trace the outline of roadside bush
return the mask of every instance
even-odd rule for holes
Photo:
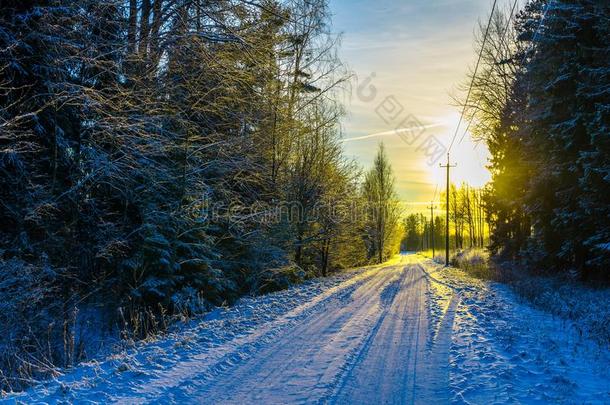
[[[451,258],[451,264],[480,279],[496,281],[509,285],[518,296],[540,309],[564,319],[572,321],[582,336],[588,337],[602,345],[610,345],[610,289],[598,288],[580,283],[565,276],[545,276],[532,273],[524,270],[525,266],[513,262],[505,261],[501,262],[484,251],[472,249],[460,252]]]
[[[51,339],[58,329],[51,319],[57,307],[53,306],[50,297],[56,292],[54,287],[56,276],[55,272],[47,267],[37,267],[16,259],[11,259],[6,261],[0,261],[0,296],[0,327],[2,332],[0,336],[0,388],[21,388],[37,375],[45,375],[52,374],[54,369],[53,349],[51,345]]]
[[[491,261],[487,252],[481,249],[470,249],[459,252],[451,258],[450,262],[454,266],[462,269],[471,275],[480,279],[491,280],[497,278],[495,267],[492,261]]]

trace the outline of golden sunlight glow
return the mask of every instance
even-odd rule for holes
[[[468,123],[463,122],[460,131],[451,151],[451,164],[457,164],[457,167],[451,169],[450,181],[455,184],[459,184],[465,182],[474,187],[483,187],[490,179],[490,173],[486,167],[489,157],[489,153],[485,144],[480,142],[476,143],[472,140],[468,132],[460,144],[460,139]],[[446,171],[438,165],[430,166],[422,159],[419,166],[428,174],[428,181],[436,187],[437,183],[440,191],[445,186],[446,178]],[[444,117],[441,119],[445,133],[438,136],[449,146],[459,119],[458,113]],[[446,158],[443,158],[441,163],[446,165]]]

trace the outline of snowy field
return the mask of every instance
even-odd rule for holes
[[[584,339],[573,325],[521,303],[506,286],[471,279],[458,269],[445,269],[420,256],[404,255],[385,265],[343,273],[332,278],[313,280],[287,290],[260,297],[242,299],[232,308],[220,308],[201,319],[182,326],[157,341],[138,344],[103,361],[83,364],[50,382],[4,398],[7,403],[57,403],[63,401],[85,403],[185,403],[234,404],[257,403],[273,404],[298,403],[369,404],[386,403],[456,403],[461,404],[520,403],[610,404],[610,357],[607,349]]]

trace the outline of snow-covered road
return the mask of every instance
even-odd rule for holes
[[[506,288],[472,279],[455,269],[445,269],[416,255],[402,255],[390,263],[313,281],[267,296],[243,299],[231,308],[220,309],[155,342],[139,345],[105,361],[85,364],[49,383],[8,399],[9,401],[40,402],[77,401],[130,403],[281,404],[304,403],[360,404],[463,403],[610,403],[609,357],[606,350],[580,338],[572,326],[521,303]]]
[[[436,346],[430,333],[426,305],[426,278],[420,267],[406,256],[399,264],[374,271],[362,283],[337,289],[332,296],[296,325],[290,328],[256,353],[251,359],[229,370],[218,378],[198,384],[191,381],[171,391],[175,399],[179,393],[180,398],[213,403],[305,403],[321,401],[333,403],[411,403],[417,398],[423,402],[431,403],[425,399],[448,399],[448,353],[442,340],[438,346],[444,348],[443,353],[436,353]],[[430,381],[437,383],[431,387]]]

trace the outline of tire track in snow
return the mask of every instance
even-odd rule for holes
[[[364,403],[394,403],[398,404],[413,403],[428,403],[437,399],[433,396],[429,396],[424,388],[429,382],[429,369],[441,366],[430,361],[425,343],[429,335],[428,324],[429,320],[424,291],[428,282],[423,273],[413,262],[412,258],[408,257],[409,264],[404,268],[399,290],[386,310],[369,342],[364,346],[362,352],[347,374],[329,402],[339,404]]]
[[[301,323],[305,319],[320,312],[327,306],[332,306],[332,302],[343,300],[371,279],[375,279],[377,274],[387,268],[387,266],[376,266],[359,274],[335,287],[331,288],[323,293],[250,334],[239,337],[225,345],[212,348],[208,351],[196,355],[141,386],[137,386],[130,389],[128,395],[119,395],[115,397],[120,403],[144,403],[166,395],[177,398],[176,402],[181,397],[188,399],[197,387],[213,379],[218,379],[221,375],[254,355],[262,348],[266,347],[292,327]]]
[[[426,378],[429,382],[422,387],[426,397],[432,397],[441,402],[450,402],[451,394],[449,388],[450,374],[450,353],[452,341],[453,327],[457,309],[461,301],[461,290],[460,288],[440,280],[430,274],[420,262],[415,265],[426,277],[428,284],[435,283],[448,287],[452,292],[447,306],[443,311],[435,328],[431,321],[432,331],[430,337],[428,351],[428,356],[429,362],[436,366],[427,369],[428,372]],[[446,299],[446,296],[433,298],[429,295],[427,300],[433,300],[436,298]],[[431,306],[435,303],[429,303]],[[433,291],[431,295],[435,295]]]
[[[400,278],[387,286],[382,292],[380,296],[380,301],[384,309],[382,313],[359,349],[354,353],[353,358],[348,360],[343,368],[342,372],[337,377],[337,381],[330,394],[327,398],[322,398],[319,403],[328,403],[333,404],[337,403],[339,393],[344,390],[348,379],[350,378],[355,368],[363,359],[369,351],[373,340],[377,335],[380,328],[400,288],[400,284],[403,282],[407,268],[405,267],[402,271]]]
[[[364,337],[381,310],[379,292],[396,278],[397,274],[394,268],[385,268],[354,290],[347,300],[336,300],[323,311],[303,320],[296,328],[260,352],[250,361],[201,388],[199,399],[219,403],[250,403],[254,401],[268,403],[299,403],[323,396],[332,386],[336,374],[345,363],[345,358],[359,345],[359,341]]]
[[[416,265],[417,257],[403,257],[407,262],[378,271],[351,292],[327,301],[323,308],[302,319],[292,329],[277,336],[277,340],[268,342],[247,360],[228,368],[214,378],[200,383],[191,381],[165,393],[175,402],[202,402],[220,404],[264,403],[268,404],[301,403],[332,403],[336,404],[367,403],[427,403],[441,399],[448,399],[448,356],[443,348],[450,342],[452,317],[448,311],[431,348],[424,343],[430,339],[429,316],[425,291],[430,282],[423,269]]]

